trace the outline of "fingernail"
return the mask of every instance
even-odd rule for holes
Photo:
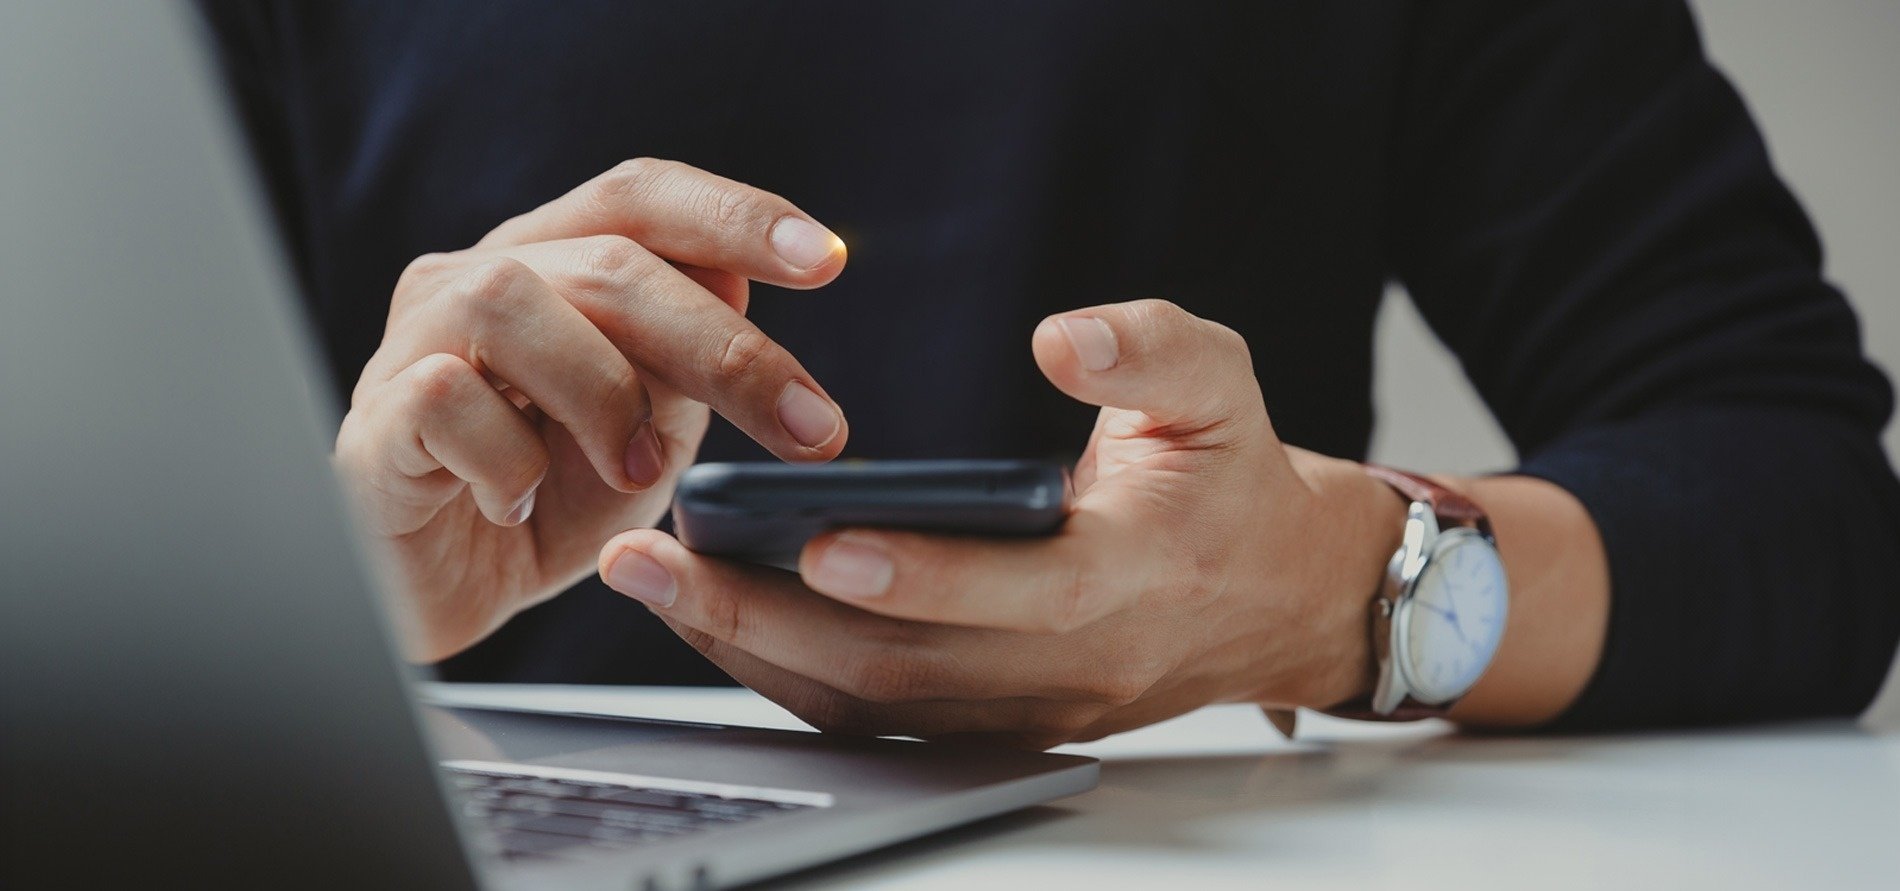
[[[1114,367],[1118,360],[1118,347],[1114,331],[1101,319],[1089,317],[1059,319],[1057,323],[1070,343],[1083,367],[1090,372],[1104,371]]]
[[[672,576],[661,564],[646,554],[630,549],[622,552],[610,566],[605,581],[614,589],[653,606],[666,607],[674,603],[677,593],[677,586]]]
[[[819,448],[834,438],[842,424],[838,411],[826,400],[798,381],[791,381],[783,390],[777,404],[777,415],[782,425],[797,442],[809,448]]]
[[[503,521],[504,526],[516,526],[526,521],[532,513],[538,488],[530,491],[506,516]]]
[[[894,572],[893,562],[881,548],[848,534],[836,539],[825,549],[816,562],[807,580],[818,591],[836,596],[855,598],[871,598],[884,594],[891,584]]]
[[[770,231],[770,241],[774,250],[782,260],[799,269],[810,269],[823,264],[835,253],[843,249],[842,240],[825,228],[795,216],[787,216],[780,219]]]
[[[651,487],[659,480],[664,470],[664,461],[661,446],[651,420],[641,425],[626,449],[625,456],[625,469],[633,483],[643,488]]]

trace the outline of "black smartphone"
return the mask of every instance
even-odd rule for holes
[[[800,551],[810,538],[834,526],[874,526],[957,534],[1018,537],[1053,534],[1068,515],[1071,490],[1067,468],[1058,463],[1026,460],[924,460],[846,461],[820,465],[795,465],[772,462],[699,464],[688,469],[680,480],[672,515],[678,540],[696,552],[795,570]]]

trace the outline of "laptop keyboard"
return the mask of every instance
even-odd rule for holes
[[[825,796],[791,792],[775,794],[775,790],[695,790],[610,781],[611,773],[583,779],[452,763],[443,765],[463,812],[475,824],[489,828],[492,851],[508,861],[554,859],[594,850],[621,849],[823,806]],[[765,797],[745,797],[747,791]]]

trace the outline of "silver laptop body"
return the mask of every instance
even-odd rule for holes
[[[475,886],[712,887],[744,882],[1088,789],[1097,777],[1090,759],[677,723],[416,707],[326,465],[327,418],[333,417],[241,144],[210,68],[193,13],[181,4],[15,0],[0,7],[0,887],[109,886],[432,888]],[[540,844],[510,848],[492,827],[496,802],[549,800],[510,819]]]

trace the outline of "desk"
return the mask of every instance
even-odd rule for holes
[[[1146,887],[1351,889],[1754,888],[1900,888],[1900,734],[1875,735],[1844,721],[1709,732],[1586,738],[1491,738],[1455,736],[1443,724],[1373,725],[1302,715],[1302,739],[1283,742],[1253,708],[1223,705],[1103,741],[1063,749],[1104,759],[1101,787],[1087,794],[792,876],[770,888],[1039,889]],[[548,708],[797,729],[807,726],[763,698],[744,690],[428,685],[431,698],[446,702]]]

